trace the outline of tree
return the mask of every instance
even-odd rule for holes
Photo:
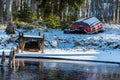
[[[3,23],[3,7],[4,5],[3,2],[4,4],[3,0],[0,0],[0,22]]]
[[[8,34],[14,34],[15,33],[14,29],[14,25],[12,17],[12,6],[13,0],[6,0],[6,4],[7,16],[7,23],[8,21],[7,25],[6,32]]]
[[[85,4],[83,5],[81,9],[81,13],[82,13],[84,14],[80,15],[86,17],[86,13],[87,14],[90,13],[90,15],[88,16],[87,17],[92,16],[96,16],[98,18],[103,22],[108,23],[120,23],[120,16],[119,18],[120,14],[120,0],[85,0]],[[90,4],[90,6],[88,5]],[[89,9],[88,7],[89,6]],[[84,15],[85,13],[85,16]]]
[[[7,14],[7,20],[8,22],[12,22],[13,21],[12,18],[12,6],[13,0],[6,0],[6,4]]]
[[[79,7],[80,9],[81,4],[83,4],[84,0],[36,0],[40,2],[38,5],[40,5],[38,7],[41,14],[44,18],[49,17],[52,13],[52,15],[59,16],[60,19],[63,20],[69,20],[71,15],[79,14],[76,12],[79,12]]]

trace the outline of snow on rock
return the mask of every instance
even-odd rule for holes
[[[58,44],[56,40],[52,41],[49,41],[50,44],[52,48],[57,48]]]

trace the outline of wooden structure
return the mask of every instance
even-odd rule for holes
[[[104,30],[102,26],[102,22],[100,21],[95,17],[87,17],[89,18],[85,18],[79,19],[72,24],[70,28],[70,30],[75,31],[89,33],[95,33],[101,31],[103,31]]]
[[[38,34],[38,36],[24,35],[23,33],[19,33],[19,47],[21,50],[22,53],[25,49],[26,47],[27,49],[25,50],[30,51],[32,49],[33,50],[37,49],[35,50],[40,51],[41,51],[42,54],[44,51],[44,33],[42,38],[40,35],[40,31]],[[27,45],[27,43],[28,43],[28,44]]]

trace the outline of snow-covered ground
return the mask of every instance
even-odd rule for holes
[[[17,29],[15,35],[8,35],[6,34],[4,29],[1,29],[0,32],[0,52],[10,50],[12,46],[13,47],[19,44],[17,40],[18,36],[18,32],[24,32],[24,34],[31,35],[38,35],[38,31],[39,33],[40,31],[41,35],[45,34],[45,50],[44,55],[42,54],[41,56],[48,56],[55,57],[66,58],[79,59],[94,60],[107,61],[111,61],[120,62],[120,25],[106,24],[103,25],[103,26],[105,29],[105,31],[101,33],[95,34],[64,34],[64,31],[63,31],[59,29],[51,29],[45,30],[36,28],[29,30]],[[30,53],[23,54],[21,53],[17,55],[25,55],[23,56],[30,54]],[[31,55],[35,57],[35,52],[34,55],[32,53]],[[38,57],[40,55],[39,53]],[[37,52],[36,55],[38,54]]]

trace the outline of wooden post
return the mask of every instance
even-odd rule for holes
[[[5,52],[3,50],[2,54],[1,65],[2,63],[1,71],[3,79],[5,76],[5,61],[6,55],[5,57]]]
[[[2,54],[2,58],[1,61],[2,67],[5,67],[5,61],[6,55],[5,57],[5,52],[3,50]]]
[[[42,40],[38,39],[37,38],[38,42],[37,40],[38,44],[38,50],[40,51],[41,50],[40,45],[41,47],[41,42],[40,41]],[[38,32],[39,37],[40,36],[40,32]]]
[[[20,44],[20,37],[21,39],[20,35],[20,31],[19,33],[18,44],[21,49]]]
[[[44,53],[44,42],[45,34],[43,34],[43,38],[41,44],[41,53]]]
[[[12,50],[10,51],[9,60],[9,65],[11,69],[12,67]]]
[[[23,36],[25,34],[22,33],[21,37],[22,35],[21,46],[21,52],[23,52],[23,43],[24,45]]]
[[[19,31],[19,44],[20,42],[23,37],[23,33],[20,33]]]
[[[25,42],[26,41],[22,40],[21,45],[21,52],[22,54],[25,46]]]
[[[19,53],[19,45],[17,45],[16,53]]]
[[[20,44],[21,50],[21,52],[23,52],[25,44],[25,41],[23,37],[24,35],[22,32]]]
[[[38,32],[39,37],[40,36],[40,32]]]
[[[13,47],[10,52],[9,59],[9,63],[10,69],[15,69],[15,49]]]
[[[40,43],[41,39],[38,39],[38,46],[39,52],[41,50],[40,45],[41,47],[41,41]]]

